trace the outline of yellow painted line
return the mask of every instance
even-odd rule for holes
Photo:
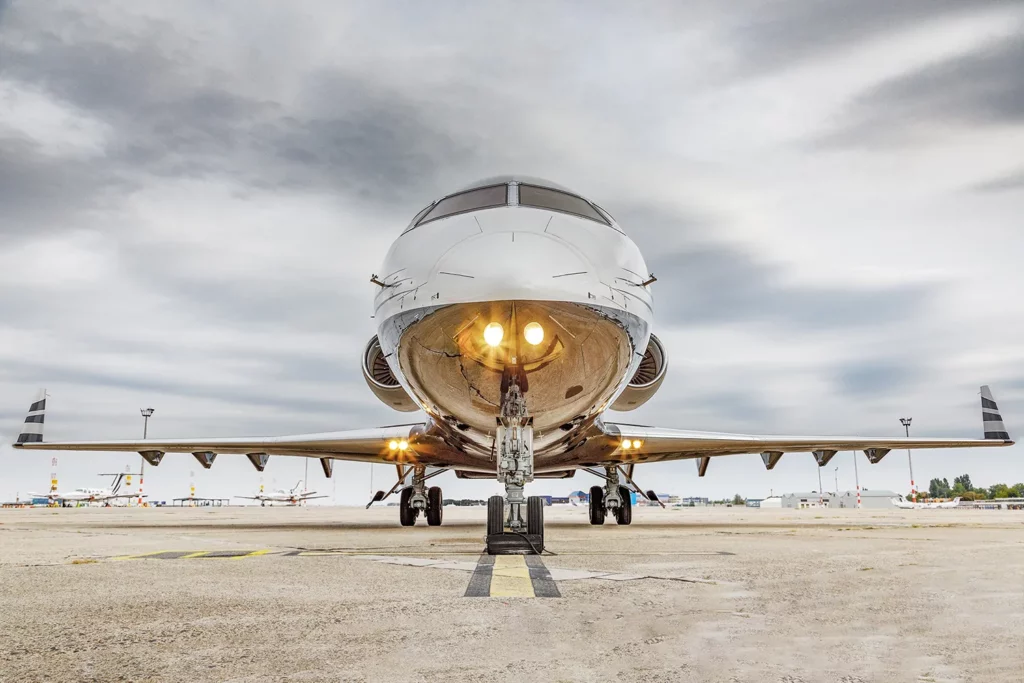
[[[146,553],[110,557],[108,561],[123,561],[140,559],[173,551],[159,550],[161,551],[154,551]]]
[[[267,554],[267,553],[271,552],[270,549],[265,549],[261,550],[257,550],[243,555],[233,556],[235,557],[217,558],[220,559],[229,559],[236,560],[248,558]]]
[[[203,550],[205,551],[199,551],[188,554],[174,559],[190,559],[200,557],[204,555],[209,551]]]
[[[510,555],[506,556],[496,556],[492,572],[490,591],[490,597],[535,597],[535,594],[528,567],[523,556],[519,555]]]

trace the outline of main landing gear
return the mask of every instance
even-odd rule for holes
[[[396,465],[398,472],[398,480],[387,494],[382,490],[377,492],[366,507],[368,508],[375,502],[382,501],[400,488],[399,518],[401,526],[413,526],[422,512],[429,526],[441,526],[443,518],[443,494],[441,488],[437,486],[426,487],[426,480],[443,473],[446,469],[439,469],[429,474],[426,473],[426,467],[422,465],[406,465]],[[403,487],[410,473],[412,474],[412,484]]]
[[[591,525],[603,525],[607,516],[611,514],[619,525],[630,525],[632,520],[632,491],[652,501],[664,505],[653,490],[645,492],[636,484],[632,477],[633,465],[612,465],[605,467],[605,473],[601,474],[598,470],[586,467],[585,470],[605,480],[605,486],[594,486],[590,489],[589,504],[589,516]],[[624,485],[622,481],[630,485]]]
[[[603,525],[609,511],[615,518],[616,522],[620,525],[630,525],[632,518],[632,503],[629,489],[624,486],[618,486],[614,500],[607,496],[605,489],[600,486],[594,486],[590,488],[589,505],[589,516],[591,525]]]
[[[426,477],[424,465],[417,465],[412,467],[413,473],[413,480],[411,485],[401,489],[399,510],[400,522],[402,526],[413,526],[421,512],[425,515],[427,522],[429,526],[441,526],[443,515],[443,499],[441,487],[435,486],[427,488],[425,484]]]
[[[520,375],[514,371],[506,373],[499,423],[495,440],[498,451],[498,480],[505,485],[506,496],[493,496],[488,500],[486,545],[488,554],[540,554],[544,548],[543,499],[537,496],[524,497],[524,485],[533,480],[533,435],[532,418],[528,415],[524,396],[519,384]]]

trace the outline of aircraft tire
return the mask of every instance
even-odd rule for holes
[[[402,526],[414,526],[418,511],[411,507],[410,501],[413,494],[413,487],[405,487],[400,494],[400,504],[399,508],[400,522]]]
[[[616,520],[619,525],[627,525],[631,524],[632,514],[632,506],[630,492],[625,486],[619,486],[619,492],[622,503],[616,511]]]
[[[527,533],[533,535],[539,535],[543,540],[544,530],[544,500],[538,496],[531,496],[527,498]]]
[[[443,509],[443,502],[442,491],[440,487],[435,486],[429,488],[427,492],[427,501],[426,518],[429,526],[440,526],[442,523]]]
[[[604,496],[602,487],[598,486],[593,486],[590,490],[589,503],[590,523],[593,525],[603,525],[605,521],[605,516],[606,512],[603,504]]]
[[[504,529],[504,500],[502,496],[498,495],[489,497],[487,507],[487,535],[493,535],[503,534]]]

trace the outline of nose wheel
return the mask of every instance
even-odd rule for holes
[[[487,531],[486,544],[488,554],[494,555],[515,554],[541,554],[544,549],[544,499],[538,496],[531,496],[526,499],[526,504],[518,508],[519,517],[514,520],[520,524],[518,528],[511,526],[508,515],[514,514],[515,507],[506,504],[505,497],[498,495],[489,497],[487,511]],[[524,507],[526,515],[525,521],[521,518]]]

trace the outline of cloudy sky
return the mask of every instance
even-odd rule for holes
[[[0,2],[0,481],[0,500],[48,487],[52,453],[16,453],[9,446],[38,387],[50,391],[47,439],[141,437],[140,407],[155,407],[149,434],[160,437],[277,434],[365,427],[404,421],[365,389],[358,354],[374,332],[369,277],[409,218],[435,197],[480,177],[513,171],[550,178],[597,200],[621,222],[656,272],[656,330],[670,353],[670,374],[659,395],[628,420],[682,428],[757,432],[892,435],[902,432],[898,417],[912,415],[914,435],[980,435],[978,384],[991,383],[1012,434],[1024,430],[1024,21],[1023,3],[908,0],[644,3],[296,2]],[[718,496],[818,488],[812,456],[796,453],[766,474],[758,455],[717,459],[700,480],[691,461],[647,466],[638,481],[678,494]],[[145,482],[154,499],[187,495],[190,478],[198,495],[227,496],[292,484],[303,476],[303,461],[276,457],[261,478],[243,457],[223,456],[206,472],[189,455],[169,455]],[[914,459],[917,482],[969,472],[977,485],[1024,480],[1024,445],[1002,450],[920,453]],[[139,459],[115,454],[61,454],[58,469],[61,489],[106,484],[96,473],[123,469]],[[309,484],[347,504],[367,500],[370,466],[339,462],[329,483],[313,462]],[[862,486],[909,489],[905,454],[895,452],[875,467],[859,455]],[[444,476],[445,496],[488,496],[498,485]],[[565,492],[594,483],[585,473],[570,482],[537,482],[535,492]],[[836,457],[840,488],[853,487],[852,455]],[[375,469],[375,487],[392,483],[384,466]]]

